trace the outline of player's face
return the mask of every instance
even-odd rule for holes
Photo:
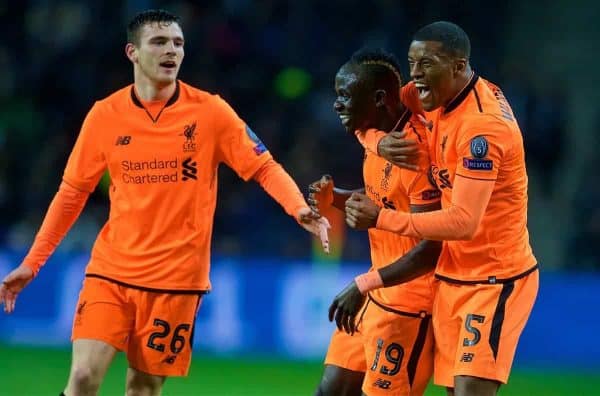
[[[154,22],[143,25],[140,29],[139,47],[136,47],[137,57],[137,63],[142,74],[151,81],[160,85],[166,84],[167,85],[175,81],[184,56],[184,40],[181,28],[178,23],[173,23],[167,24]]]
[[[428,41],[413,41],[410,46],[408,53],[408,60],[411,77],[415,84],[419,92],[419,98],[425,110],[430,111],[445,105],[454,98],[455,94],[453,87],[456,76],[453,59],[443,51],[443,47],[440,42]]]
[[[371,96],[365,82],[361,81],[358,68],[345,65],[337,73],[335,79],[335,86],[336,98],[334,102],[334,109],[338,114],[343,125],[348,132],[353,133],[355,130],[368,128],[371,123],[372,115],[375,111],[375,100],[369,100]]]

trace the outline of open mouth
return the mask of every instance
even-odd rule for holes
[[[172,69],[176,68],[176,62],[172,61],[165,61],[160,63],[160,66],[168,69]]]
[[[416,89],[417,88],[419,96],[419,99],[422,101],[426,99],[430,96],[431,92],[430,88],[427,85],[423,84],[418,84],[419,83],[415,84]]]

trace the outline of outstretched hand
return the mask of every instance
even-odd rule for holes
[[[406,139],[407,133],[403,131],[392,131],[380,140],[378,144],[378,155],[395,165],[404,168],[416,171],[420,170],[417,164],[419,159],[419,147],[417,141],[413,139]]]
[[[303,228],[319,238],[321,242],[323,249],[326,253],[329,253],[329,244],[328,231],[331,227],[329,221],[324,217],[309,208],[303,208],[299,210],[297,218],[299,223]]]
[[[24,265],[21,265],[15,269],[4,278],[0,287],[0,304],[4,304],[4,311],[11,314],[14,310],[17,297],[24,287],[33,279],[34,275],[32,269]]]
[[[365,230],[376,226],[379,213],[381,208],[372,201],[365,194],[357,193],[353,193],[350,198],[346,201],[345,206],[346,223],[352,228],[359,230]]]
[[[344,330],[349,334],[353,334],[356,330],[356,318],[360,310],[364,303],[366,297],[360,293],[355,281],[353,280],[350,284],[335,297],[329,308],[329,321],[335,320],[337,326],[340,331]]]
[[[314,182],[309,185],[309,195],[307,201],[313,211],[320,213],[333,204],[334,197],[333,192],[334,185],[332,177],[329,175],[323,175],[318,181]]]

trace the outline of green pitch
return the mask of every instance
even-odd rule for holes
[[[182,379],[171,379],[166,382],[163,395],[312,395],[321,374],[322,367],[320,362],[293,362],[280,360],[220,358],[206,358],[196,359],[193,363],[189,377]],[[19,348],[0,346],[0,396],[19,396],[58,395],[62,390],[67,377],[70,361],[70,351],[62,349]],[[500,389],[500,395],[526,396],[531,395],[585,395],[600,394],[600,374],[591,372],[586,375],[563,371],[541,372],[520,370],[513,373],[510,384]],[[100,396],[123,395],[126,361],[120,354],[113,364],[100,390]],[[441,388],[430,386],[426,395],[446,395]]]

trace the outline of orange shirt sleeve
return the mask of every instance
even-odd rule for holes
[[[260,167],[271,158],[271,155],[263,143],[251,129],[224,100],[217,96],[214,114],[216,126],[215,134],[218,134],[219,144],[220,160],[224,162],[238,174],[244,180],[249,180]]]
[[[300,190],[295,182],[279,163],[272,159],[268,159],[257,171],[254,175],[254,178],[269,195],[284,208],[287,214],[297,219],[298,212],[302,208],[309,208]]]
[[[480,117],[473,117],[472,119],[465,121],[461,127],[457,141],[457,154],[458,162],[456,168],[456,174],[464,177],[485,180],[496,180],[498,172],[503,160],[509,153],[511,145],[514,140],[511,135],[518,132],[513,131],[502,121],[493,116],[487,115],[483,115]]]
[[[481,116],[485,118],[475,118],[465,121],[458,132],[457,147],[458,161],[452,194],[451,205],[443,210],[433,212],[410,214],[394,212],[384,209],[380,213],[376,227],[404,235],[435,240],[469,240],[474,236],[484,214],[494,188],[497,175],[503,159],[510,147],[512,140],[508,134],[515,133],[502,122],[492,116]]]
[[[418,91],[414,83],[415,82],[409,82],[402,87],[400,91],[400,98],[403,104],[414,114],[419,114],[424,116],[424,111],[418,95]]]
[[[54,251],[78,217],[86,203],[89,193],[76,189],[63,181],[49,207],[39,231],[36,236],[33,244],[22,264],[29,266],[36,275]]]
[[[85,119],[74,147],[70,155],[62,178],[69,184],[77,189],[91,193],[95,188],[107,167],[107,162],[100,141],[101,136],[105,133],[105,124],[102,119],[102,114],[101,105],[97,102],[90,110]]]
[[[377,222],[376,228],[422,239],[437,240],[470,240],[477,230],[486,209],[494,187],[493,181],[471,179],[459,176],[455,178],[451,206],[442,210],[420,213],[407,213],[385,209],[381,209]]]

